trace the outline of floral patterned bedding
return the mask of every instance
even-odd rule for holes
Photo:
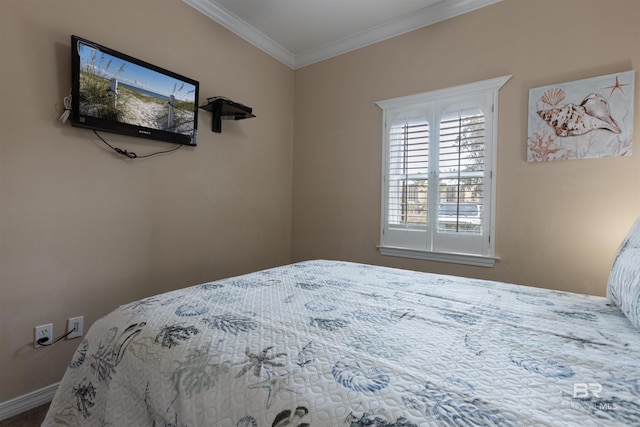
[[[622,313],[603,298],[473,279],[422,273],[360,264],[319,260],[304,262],[194,286],[126,304],[95,323],[77,348],[50,408],[43,426],[227,426],[232,427],[302,426],[515,426],[519,425],[562,426],[640,425],[640,330],[634,329]]]

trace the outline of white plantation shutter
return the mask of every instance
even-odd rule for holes
[[[380,251],[384,254],[469,263],[477,265],[494,265],[493,241],[493,164],[495,139],[497,91],[511,76],[473,84],[378,102],[384,113],[384,150],[381,239]]]
[[[484,196],[485,152],[485,117],[481,110],[465,114],[458,114],[457,117],[442,120],[440,124],[439,179],[439,201],[446,215],[438,222],[438,230],[442,232],[459,232],[482,233],[482,219]]]
[[[429,158],[429,126],[424,117],[408,117],[400,113],[391,126],[389,136],[389,170],[387,183],[388,187],[388,219],[389,223],[399,227],[426,227],[426,188],[428,184]]]

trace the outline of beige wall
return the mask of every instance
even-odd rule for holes
[[[98,1],[74,0],[0,0],[0,214],[0,403],[59,381],[79,340],[64,341],[50,348],[33,350],[33,326],[53,322],[55,337],[64,333],[66,318],[85,315],[85,327],[120,304],[163,291],[289,262],[290,257],[293,107],[293,71],[210,20],[180,0],[120,0]],[[211,133],[211,113],[199,113],[199,146],[145,160],[131,161],[112,155],[91,131],[59,124],[62,100],[70,88],[70,34],[76,34],[200,81],[200,99],[221,94],[253,107],[258,118],[236,122],[224,122],[222,134]],[[167,144],[102,133],[112,143],[140,154],[171,147]]]
[[[293,248],[294,260],[317,258],[342,259],[451,274],[479,277],[544,287],[604,295],[608,272],[617,248],[640,209],[640,150],[635,132],[636,153],[631,157],[532,164],[526,163],[527,102],[530,88],[630,70],[640,65],[640,26],[636,23],[640,13],[638,0],[505,0],[494,5],[296,71],[295,95]],[[500,91],[497,186],[496,253],[502,259],[491,269],[381,256],[378,251],[380,221],[381,127],[382,112],[373,102],[511,74],[513,78]],[[640,108],[636,105],[635,121],[637,126]]]

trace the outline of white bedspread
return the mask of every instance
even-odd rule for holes
[[[341,262],[309,261],[191,287],[133,302],[97,321],[81,342],[58,389],[43,426],[211,426],[256,427],[281,426],[505,426],[534,425],[563,426],[640,425],[640,332],[604,298],[470,279]]]

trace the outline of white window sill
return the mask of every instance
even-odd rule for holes
[[[474,255],[458,253],[451,253],[433,252],[386,246],[378,246],[381,255],[401,257],[452,263],[484,267],[493,267],[496,261],[500,259],[499,257],[494,257]]]

